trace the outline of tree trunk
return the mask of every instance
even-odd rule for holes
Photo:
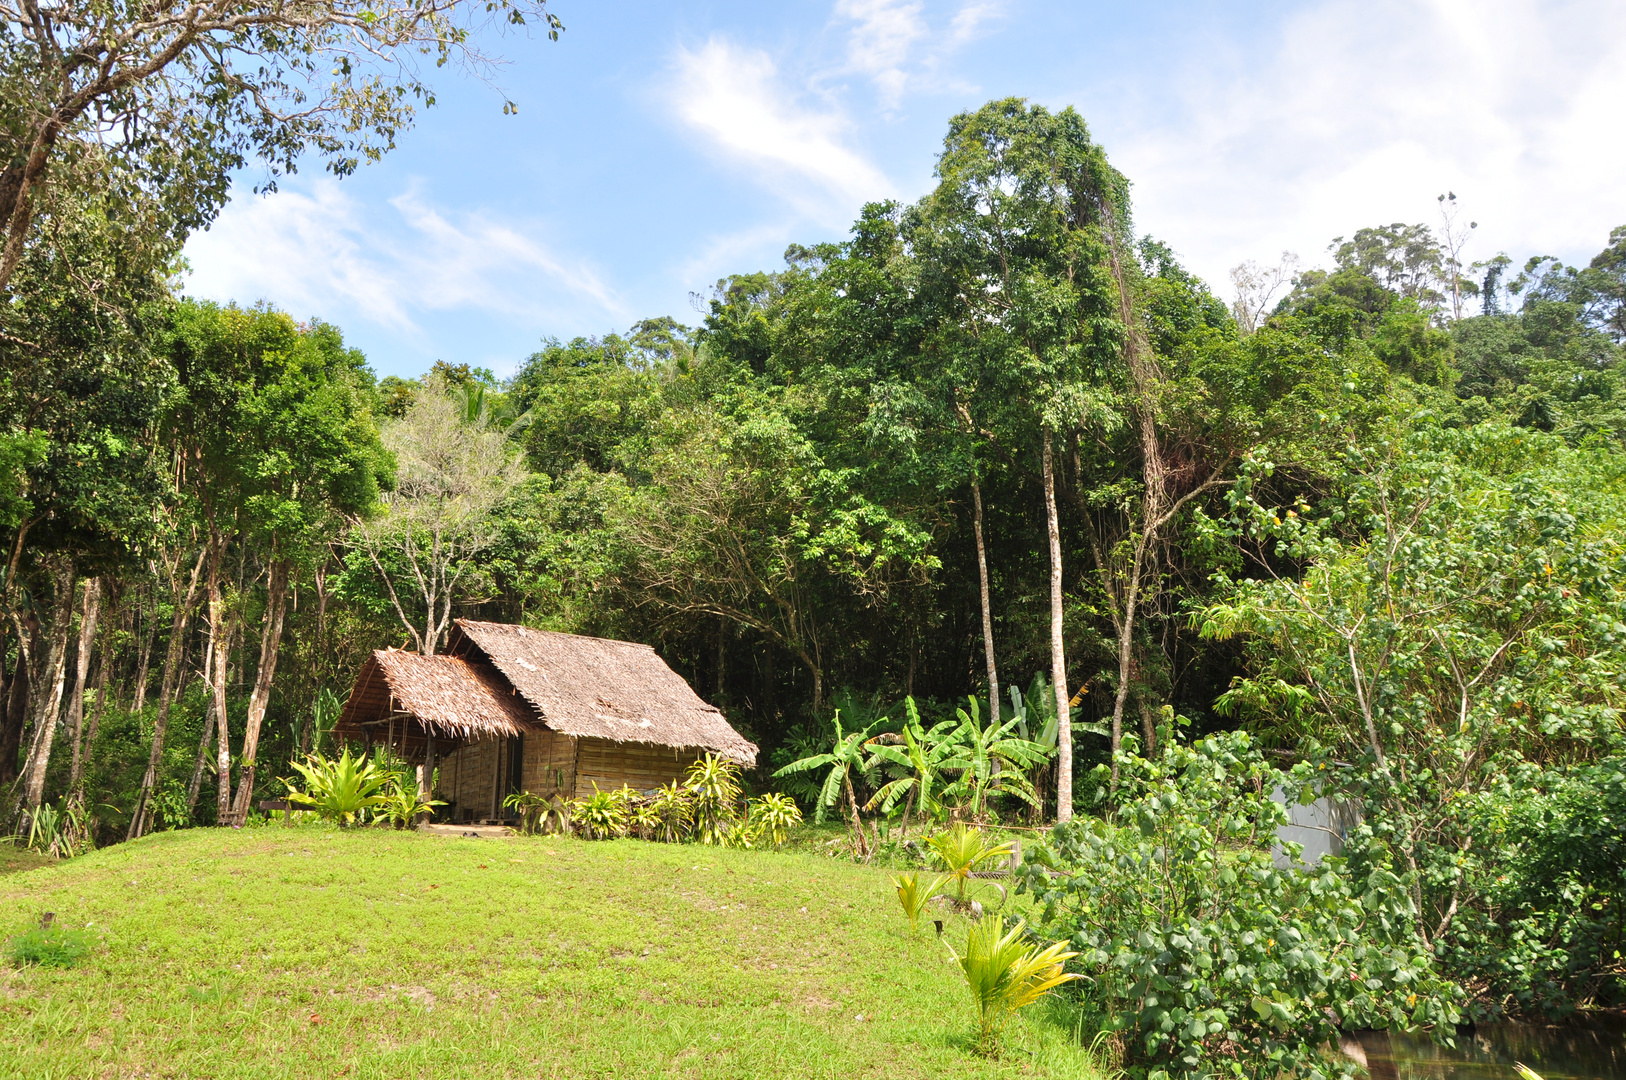
[[[46,656],[41,669],[43,693],[35,695],[36,706],[33,712],[33,737],[24,776],[23,799],[31,817],[43,803],[45,781],[62,703],[66,671],[67,647],[73,619],[75,569],[71,561],[59,556],[51,570],[54,591]]]
[[[223,825],[228,822],[231,810],[230,744],[226,691],[226,672],[232,629],[229,623],[229,612],[219,581],[217,556],[212,562],[208,587],[210,640],[214,647],[215,661],[212,676],[212,696],[217,725],[217,823]]]
[[[1042,433],[1042,467],[1050,564],[1051,648],[1052,685],[1057,713],[1057,823],[1069,822],[1072,816],[1073,762],[1069,703],[1063,632],[1062,572],[1058,514],[1056,505],[1051,431],[1047,426]]]
[[[246,820],[253,791],[258,740],[274,677],[283,629],[291,565],[287,560],[278,558],[271,563],[268,576],[268,607],[263,625],[259,664],[246,718],[238,793],[232,809],[231,824],[241,826]]]
[[[139,713],[143,710],[148,689],[150,657],[156,636],[157,611],[155,603],[152,612],[147,615],[147,625],[142,636],[142,643],[139,654],[135,682],[135,692],[132,711]]]
[[[18,654],[6,701],[5,722],[0,731],[0,784],[7,784],[17,779],[20,771],[19,756],[30,696],[32,672],[32,636],[38,632],[28,621],[23,626],[19,639]]]
[[[84,595],[76,662],[75,681],[69,702],[68,725],[73,740],[70,778],[68,791],[77,791],[82,764],[83,740],[84,693],[100,615],[101,586],[99,578],[91,578],[84,581]]]
[[[974,532],[980,583],[980,601],[986,665],[989,688],[989,723],[997,725],[1000,717],[1000,697],[991,616],[991,593],[984,538],[983,509],[979,481],[974,476],[972,483],[974,518]]]
[[[166,653],[159,703],[148,764],[132,813],[127,839],[134,839],[144,834],[152,795],[161,761],[168,720],[185,651],[187,628],[196,599],[199,579],[206,561],[210,557],[211,545],[206,544],[200,552],[189,578],[183,599],[178,589],[172,589],[178,602],[175,607],[171,634]]]
[[[843,775],[845,789],[849,802],[849,806],[855,838],[855,852],[860,859],[867,857],[866,841],[863,832],[861,819],[854,789],[851,781],[850,770]]]
[[[104,645],[97,669],[96,692],[95,702],[88,729],[85,735],[83,762],[88,763],[91,759],[102,718],[106,711],[109,691],[108,687],[112,658]],[[85,774],[82,768],[75,775],[71,789],[76,796],[82,795]]]
[[[201,789],[202,777],[216,728],[216,720],[212,697],[206,712],[205,727],[201,736],[194,763],[194,768],[187,790],[189,813],[194,812]],[[206,648],[204,667],[204,676],[209,685],[213,686],[212,672],[215,654],[212,646]]]
[[[1163,377],[1135,313],[1133,299],[1116,231],[1107,230],[1111,270],[1117,287],[1120,319],[1124,329],[1124,353],[1135,399],[1133,406],[1139,430],[1144,488],[1141,503],[1141,523],[1124,592],[1123,617],[1119,628],[1119,678],[1112,720],[1113,781],[1118,777],[1117,755],[1120,746],[1123,717],[1131,680],[1133,632],[1148,556],[1152,554],[1168,505],[1168,472],[1156,423],[1157,396]]]

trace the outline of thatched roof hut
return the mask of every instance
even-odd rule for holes
[[[551,632],[498,623],[457,619],[443,655],[426,657],[393,649],[375,651],[363,667],[337,725],[340,737],[384,742],[409,760],[424,760],[432,771],[440,749],[438,796],[453,801],[453,820],[501,819],[501,800],[511,789],[578,797],[625,783],[641,790],[675,778],[701,753],[716,753],[750,766],[758,752],[647,645]]]

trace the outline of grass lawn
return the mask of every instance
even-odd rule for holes
[[[380,831],[273,825],[235,831],[197,830],[160,834],[68,861],[0,876],[0,929],[9,934],[53,910],[59,923],[91,929],[101,943],[72,970],[0,967],[0,1077],[447,1078],[543,1077],[1097,1077],[1091,1057],[1074,1044],[1065,1008],[1040,1004],[1012,1023],[1004,1056],[991,1062],[970,1053],[973,1019],[968,993],[931,929],[912,941],[884,871],[811,855],[557,838],[459,839]]]

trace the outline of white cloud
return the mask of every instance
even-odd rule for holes
[[[863,201],[886,197],[892,185],[876,166],[846,144],[852,125],[841,111],[828,106],[809,107],[784,85],[774,61],[765,52],[740,47],[715,36],[696,51],[680,47],[676,55],[675,109],[683,120],[702,133],[731,159],[756,169],[760,181],[772,186],[807,215],[822,220],[844,220]]]
[[[265,197],[238,196],[208,232],[194,235],[185,250],[193,270],[188,291],[207,298],[248,302],[264,298],[296,315],[355,316],[407,338],[420,336],[417,318],[426,312],[486,311],[520,320],[541,321],[553,310],[548,298],[562,294],[619,319],[626,315],[620,302],[589,265],[569,263],[551,252],[545,244],[509,225],[495,223],[474,212],[450,217],[429,205],[414,186],[388,202],[394,213],[362,207],[332,179],[321,179],[302,191],[286,189]]]
[[[1540,251],[1580,257],[1601,248],[1610,226],[1626,220],[1619,178],[1626,173],[1626,143],[1617,137],[1619,103],[1626,100],[1626,7],[1613,3],[1539,4],[1515,2],[1327,0],[1286,19],[1273,39],[1244,46],[1235,62],[1219,62],[1198,42],[1180,70],[1181,99],[1175,117],[1114,117],[1111,125],[1129,134],[1109,150],[1135,182],[1140,225],[1170,242],[1218,289],[1230,264],[1290,249],[1321,263],[1331,236],[1366,225],[1399,221],[1437,224],[1436,194],[1454,190],[1465,215],[1481,222],[1465,258],[1487,258],[1503,248],[1517,258]]]
[[[908,77],[905,71],[913,46],[929,34],[921,14],[924,6],[922,0],[838,0],[835,6],[836,15],[855,21],[849,35],[848,61],[852,69],[868,75],[876,82],[885,108],[895,107],[903,93]]]

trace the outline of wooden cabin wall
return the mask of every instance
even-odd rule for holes
[[[685,777],[690,766],[703,752],[645,743],[621,743],[590,737],[576,738],[543,730],[525,734],[521,744],[521,787],[544,798],[556,793],[565,798],[589,799],[596,790],[609,791],[625,785],[642,792]],[[454,803],[440,820],[457,822],[514,816],[500,807],[509,790],[512,746],[509,740],[490,739],[467,743],[440,759],[436,797]]]
[[[502,801],[511,791],[510,777],[514,775],[513,742],[507,739],[488,739],[466,743],[439,760],[436,798],[455,804],[443,810],[441,820],[458,823],[495,818],[509,818],[516,815],[502,808]],[[520,740],[520,788],[545,797],[558,792],[571,799],[575,788],[575,738],[544,730],[529,732]]]
[[[626,785],[637,791],[645,791],[684,777],[690,765],[702,754],[693,748],[682,749],[645,743],[619,743],[608,740],[584,737],[578,740],[575,798],[589,798],[594,794],[596,781],[598,790],[611,790]]]

